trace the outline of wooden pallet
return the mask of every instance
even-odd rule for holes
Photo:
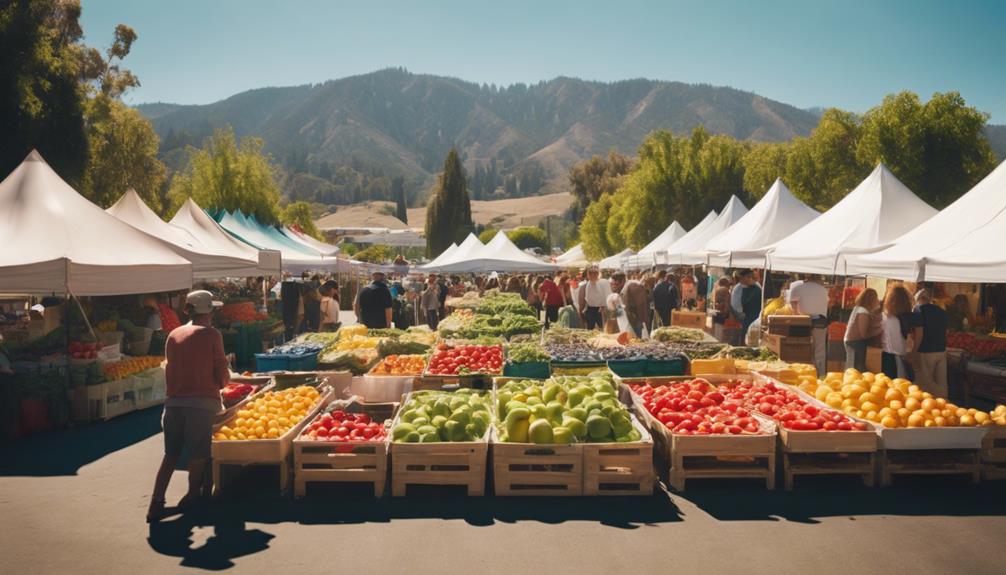
[[[397,497],[405,496],[409,485],[464,486],[469,496],[483,496],[485,492],[486,471],[488,452],[488,442],[485,440],[477,442],[439,443],[391,443],[392,496]]]
[[[385,490],[388,468],[388,449],[386,441],[360,442],[353,443],[337,442],[324,442],[296,439],[293,443],[294,471],[294,496],[299,499],[305,496],[308,483],[372,483],[375,497],[381,497]]]
[[[831,476],[840,475],[847,475],[860,476],[865,486],[870,487],[874,486],[875,480],[876,452],[858,452],[794,453],[783,451],[783,472],[785,489],[789,491],[793,489],[794,479],[798,476],[823,475]]]
[[[982,469],[979,456],[980,450],[974,449],[934,449],[932,450],[886,450],[882,452],[881,463],[881,486],[890,486],[894,475],[951,475],[964,474],[969,475],[972,483],[980,482]]]
[[[580,496],[583,492],[583,446],[579,444],[565,445],[542,445],[519,443],[499,443],[497,431],[493,430],[492,458],[495,495],[502,496]]]
[[[223,474],[228,468],[258,465],[278,467],[279,490],[281,494],[286,492],[290,484],[292,443],[309,421],[332,400],[332,390],[327,387],[319,389],[321,393],[319,401],[305,417],[278,439],[219,441],[214,440],[211,447],[212,457],[214,494],[220,495],[227,483]],[[214,425],[215,434],[221,425]]]
[[[1002,480],[1006,479],[1006,463],[1002,462],[995,462],[987,463],[989,462],[982,464],[982,478],[986,480]]]
[[[641,441],[630,443],[583,443],[583,495],[591,496],[652,495],[655,478],[653,462],[653,439],[645,428],[633,414],[632,421],[634,426],[642,435]]]

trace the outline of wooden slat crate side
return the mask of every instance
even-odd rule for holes
[[[310,410],[302,420],[288,430],[284,435],[277,439],[218,441],[212,441],[212,456],[215,460],[229,464],[252,463],[277,463],[286,459],[292,453],[292,443],[302,430],[332,399],[332,391],[326,387],[321,393],[318,403]],[[223,425],[214,425],[214,434]]]
[[[982,479],[990,481],[1006,480],[1006,463],[1002,462],[992,462],[990,463],[985,463],[982,467]]]
[[[876,454],[872,452],[828,453],[795,453],[783,452],[783,468],[784,484],[787,491],[792,490],[795,477],[811,475],[851,475],[860,476],[865,486],[871,487],[875,484],[876,466]]]
[[[972,483],[978,483],[981,479],[982,465],[980,459],[980,450],[972,449],[936,449],[932,450],[886,450],[882,452],[881,461],[881,486],[890,486],[894,475],[951,475],[964,474],[969,475]]]
[[[702,478],[707,479],[763,479],[766,483],[766,488],[770,490],[775,488],[775,470],[776,458],[774,453],[755,455],[748,457],[726,456],[708,456],[676,454],[673,459],[669,475],[669,482],[671,487],[678,491],[684,491],[688,479]]]
[[[862,452],[877,452],[879,437],[875,431],[799,431],[789,430],[779,425],[779,436],[780,442],[785,450],[794,453],[839,453]]]
[[[998,426],[994,426],[990,428],[983,441],[982,452],[982,459],[986,462],[1006,463],[1006,427]]]

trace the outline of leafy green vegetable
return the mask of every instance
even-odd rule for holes
[[[513,363],[518,363],[541,362],[550,360],[550,354],[545,351],[541,346],[536,343],[523,343],[512,345],[508,347],[507,356],[507,361]]]

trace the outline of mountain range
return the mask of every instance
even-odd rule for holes
[[[416,74],[397,68],[310,85],[255,89],[208,105],[142,104],[136,107],[151,120],[162,140],[161,155],[171,169],[183,166],[185,145],[197,146],[217,128],[231,125],[236,135],[262,137],[265,149],[285,168],[284,192],[290,197],[330,204],[392,199],[391,178],[401,176],[414,205],[433,181],[450,146],[456,145],[463,158],[476,198],[514,197],[565,191],[568,169],[577,162],[613,149],[631,155],[649,132],[660,128],[683,134],[700,124],[711,132],[756,141],[783,141],[809,133],[818,121],[820,109],[805,110],[734,88],[641,79],[606,83],[561,77],[535,84],[516,84],[506,87],[472,83],[450,77]],[[1006,154],[1006,126],[992,126],[988,134],[1000,156]]]

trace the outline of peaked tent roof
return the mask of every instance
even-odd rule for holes
[[[235,213],[222,212],[219,223],[226,231],[238,239],[259,249],[274,250],[281,252],[283,270],[295,273],[310,270],[326,270],[339,269],[351,262],[337,258],[322,258],[319,254],[310,255],[290,244],[293,240],[280,241],[272,234],[239,212]],[[309,249],[305,246],[301,246],[305,250]]]
[[[432,260],[426,264],[419,266],[419,269],[425,270],[431,267],[434,267],[445,261],[457,250],[458,246],[456,243],[452,242],[452,244],[440,254]]]
[[[339,247],[318,240],[308,235],[284,225],[280,231],[289,238],[319,252],[322,256],[334,256],[340,251]]]
[[[689,256],[690,253],[705,249],[708,241],[740,220],[748,211],[744,204],[733,194],[719,214],[714,219],[703,226],[701,222],[688,234],[669,247],[667,251],[667,264],[672,265],[689,265],[699,263],[704,263],[704,258],[693,258]],[[709,219],[708,215],[703,222]]]
[[[865,255],[852,255],[847,258],[847,273],[876,275],[891,278],[925,281],[949,281],[1006,283],[1006,253],[1002,250],[1006,242],[1006,163],[1005,161],[969,191],[930,219],[900,237],[889,247],[881,251]]]
[[[481,254],[485,247],[479,239],[473,234],[469,233],[461,244],[460,243],[449,257],[446,257],[435,266],[429,264],[423,269],[434,271],[448,271],[443,267],[462,262],[466,262],[477,258]]]
[[[939,213],[919,198],[890,172],[884,164],[878,164],[871,174],[840,201],[819,217],[777,243],[768,251],[769,267],[774,270],[823,274],[844,273],[846,256],[850,254],[877,251],[890,245],[895,239]]]
[[[543,262],[517,248],[506,236],[504,232],[499,232],[488,244],[483,245],[474,235],[470,234],[451,256],[441,263],[426,268],[449,272],[515,272],[520,271],[539,272],[557,270],[558,266]]]
[[[639,269],[656,265],[662,262],[662,258],[660,254],[666,252],[667,248],[673,243],[686,235],[687,231],[675,220],[659,235],[645,246],[636,254],[627,258],[625,262],[626,267],[630,269]]]
[[[731,226],[716,236],[710,239],[702,250],[689,256],[704,259],[708,265],[727,267],[765,267],[765,253],[770,246],[817,218],[821,214],[794,197],[783,182],[778,177],[763,198],[741,218]]]
[[[601,260],[598,265],[599,269],[614,270],[622,270],[623,260],[635,254],[635,252],[630,248],[626,248],[618,253]]]
[[[0,183],[0,246],[0,292],[36,294],[53,293],[71,293],[81,296],[134,294],[186,289],[192,286],[192,263],[177,254],[166,242],[142,232],[109,214],[83,197],[58,176],[34,149],[19,166]]]
[[[188,198],[169,223],[185,230],[203,245],[208,247],[218,253],[234,254],[245,259],[253,259],[258,261],[258,265],[234,274],[235,278],[256,275],[278,275],[281,269],[281,253],[276,250],[260,250],[233,237],[194,202],[193,198]]]
[[[582,267],[588,265],[589,262],[583,251],[582,244],[578,244],[555,258],[555,263],[563,267]]]
[[[135,190],[129,189],[118,201],[105,211],[142,232],[170,243],[177,254],[192,262],[194,279],[206,279],[228,277],[238,277],[251,268],[257,268],[258,260],[257,254],[248,257],[217,251],[204,245],[186,230],[165,222],[145,204]]]

